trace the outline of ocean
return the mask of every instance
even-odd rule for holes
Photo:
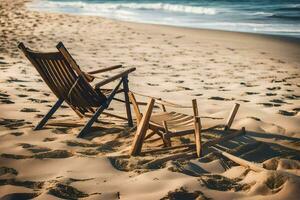
[[[55,12],[72,13],[84,15],[93,15],[127,21],[167,25],[184,27],[199,28],[234,31],[288,36],[300,38],[300,0],[107,0],[109,1],[99,0],[38,0],[28,5],[30,9]]]

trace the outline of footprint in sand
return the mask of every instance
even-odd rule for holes
[[[6,104],[14,104],[14,102],[10,100],[9,96],[11,95],[9,95],[4,93],[0,93],[0,102]]]
[[[246,95],[254,95],[259,94],[261,93],[255,92],[245,92]]]
[[[64,199],[76,199],[88,197],[89,195],[69,185],[60,183],[58,183],[48,191],[48,193],[56,197]]]
[[[245,86],[246,87],[255,87],[259,85],[253,85],[250,83],[241,82],[240,84]]]
[[[46,137],[43,141],[44,142],[51,142],[56,140],[58,138],[52,137],[54,138],[50,138]]]
[[[32,124],[31,122],[27,122],[24,120],[11,119],[7,119],[3,118],[4,119],[0,119],[0,125],[4,125],[2,126],[12,129],[17,129],[17,128],[27,124]]]
[[[147,85],[152,86],[159,86],[159,84],[147,83]]]
[[[199,178],[203,185],[204,185],[208,188],[213,190],[226,191],[232,190],[236,192],[241,191],[249,190],[250,186],[251,185],[238,183],[239,181],[235,179],[231,179],[220,175],[203,175]]]
[[[33,145],[26,143],[22,143],[18,145],[23,147],[22,148],[26,149],[31,152],[34,153],[38,153],[51,151],[51,149],[46,147],[41,147],[34,145]]]
[[[29,98],[27,99],[35,103],[47,103],[50,101],[46,100],[37,99],[31,98]]]
[[[70,152],[65,150],[53,150],[51,151],[39,153],[32,155],[26,155],[8,154],[5,153],[1,154],[2,159],[3,158],[14,159],[28,159],[30,158],[43,159],[47,158],[58,159],[71,157],[74,155]]]
[[[225,101],[229,101],[234,100],[234,98],[230,99],[216,96],[212,96],[214,97],[207,98],[213,100]]]
[[[74,140],[68,140],[63,142],[65,143],[69,146],[76,147],[74,146],[85,147],[89,147],[87,148],[92,147],[97,147],[101,144],[93,143],[87,143],[81,142]]]
[[[300,99],[300,95],[290,94],[292,95],[282,95],[286,98],[292,100],[299,100]]]
[[[34,198],[39,196],[39,193],[12,193],[10,194],[5,195],[0,199],[6,200],[10,200],[8,199],[14,200],[12,199],[21,200],[34,199]]]
[[[257,103],[258,105],[262,105],[266,107],[280,107],[281,105],[280,104],[266,103]]]
[[[273,103],[284,104],[288,104],[288,103],[280,99],[274,99],[272,100],[269,101]]]
[[[28,95],[22,94],[20,94],[16,96],[20,97],[28,97]]]
[[[280,90],[282,88],[280,87],[268,87],[267,89],[272,91],[275,90]]]
[[[8,77],[10,78],[6,80],[7,83],[20,82],[29,82],[29,81],[17,79],[18,78]]]
[[[39,111],[34,108],[24,108],[19,111],[21,112],[41,112]]]
[[[16,171],[14,168],[6,167],[0,167],[0,177],[3,176],[7,176],[5,177],[10,176],[14,176],[18,175],[17,169]]]
[[[295,116],[298,112],[299,111],[292,112],[283,110],[279,110],[278,113],[282,115],[289,116]]]
[[[9,134],[16,136],[20,136],[24,134],[23,132],[12,132]]]

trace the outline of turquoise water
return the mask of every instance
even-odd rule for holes
[[[87,15],[93,15],[127,21],[168,25],[197,28],[201,28],[247,32],[262,33],[276,35],[283,35],[296,37],[300,37],[300,0],[232,0],[176,0],[158,0],[126,1],[112,0],[108,1],[98,0],[43,0],[32,3],[30,6],[32,9],[48,11],[72,13]]]

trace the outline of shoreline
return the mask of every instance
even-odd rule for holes
[[[227,32],[245,34],[257,35],[269,37],[272,37],[280,39],[284,39],[288,41],[293,41],[299,43],[300,43],[300,35],[296,36],[293,35],[275,34],[264,32],[266,33],[260,32],[250,32],[234,30],[226,30],[215,28],[209,28],[193,27],[181,25],[161,24],[157,23],[145,22],[134,21],[111,18],[103,16],[98,15],[86,14],[74,13],[66,12],[51,10],[47,10],[37,11],[39,10],[33,8],[29,8],[28,4],[33,4],[36,2],[42,1],[40,0],[33,0],[29,2],[25,6],[28,10],[40,12],[63,14],[79,16],[97,17],[109,20],[113,20],[122,22],[127,23],[132,23],[139,24],[163,26],[179,28],[187,29],[191,29],[209,31],[216,31]]]

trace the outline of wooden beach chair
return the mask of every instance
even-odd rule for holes
[[[197,104],[196,99],[192,100],[193,116],[190,116],[185,114],[172,111],[173,112],[167,112],[164,102],[160,99],[157,99],[162,108],[162,112],[152,113],[154,107],[155,99],[151,98],[147,105],[147,107],[143,115],[142,112],[141,114],[138,104],[134,95],[132,92],[129,92],[129,97],[131,102],[132,102],[137,122],[137,129],[132,146],[130,153],[130,155],[136,156],[140,154],[142,149],[143,142],[147,139],[151,137],[155,134],[159,135],[163,141],[165,148],[160,150],[169,150],[177,148],[186,147],[196,146],[196,153],[199,158],[202,154],[202,149],[204,145],[205,147],[214,145],[223,141],[228,140],[240,134],[245,132],[244,127],[241,131],[232,133],[220,138],[213,140],[207,142],[203,145],[201,139],[201,132],[207,131],[219,128],[224,128],[224,131],[229,131],[235,117],[239,108],[239,104],[235,104],[231,112],[227,121],[226,125],[219,125],[204,129],[201,130],[201,120],[199,116]],[[179,136],[187,135],[188,134],[194,134],[195,138],[195,143],[191,144],[183,145],[175,147],[172,147],[171,138]],[[152,130],[146,135],[148,129]],[[156,150],[151,150],[147,152],[153,152]]]
[[[57,52],[49,52],[47,53],[34,51],[28,48],[21,42],[18,46],[37,70],[43,79],[58,99],[54,105],[33,130],[41,130],[47,122],[60,106],[65,102],[72,108],[80,118],[87,116],[91,117],[85,125],[78,135],[78,137],[82,137],[86,135],[93,124],[104,110],[107,109],[117,93],[124,93],[125,97],[125,101],[124,101],[126,109],[128,124],[129,126],[133,126],[128,93],[129,90],[128,85],[128,74],[136,70],[135,68],[131,68],[124,71],[99,82],[93,87],[90,84],[95,78],[94,74],[100,73],[113,70],[123,66],[118,65],[100,69],[86,73],[82,71],[65,47],[61,41],[56,46],[58,50]],[[100,87],[117,80],[119,80],[115,88],[110,90],[104,90]],[[121,83],[124,87],[121,88]]]

